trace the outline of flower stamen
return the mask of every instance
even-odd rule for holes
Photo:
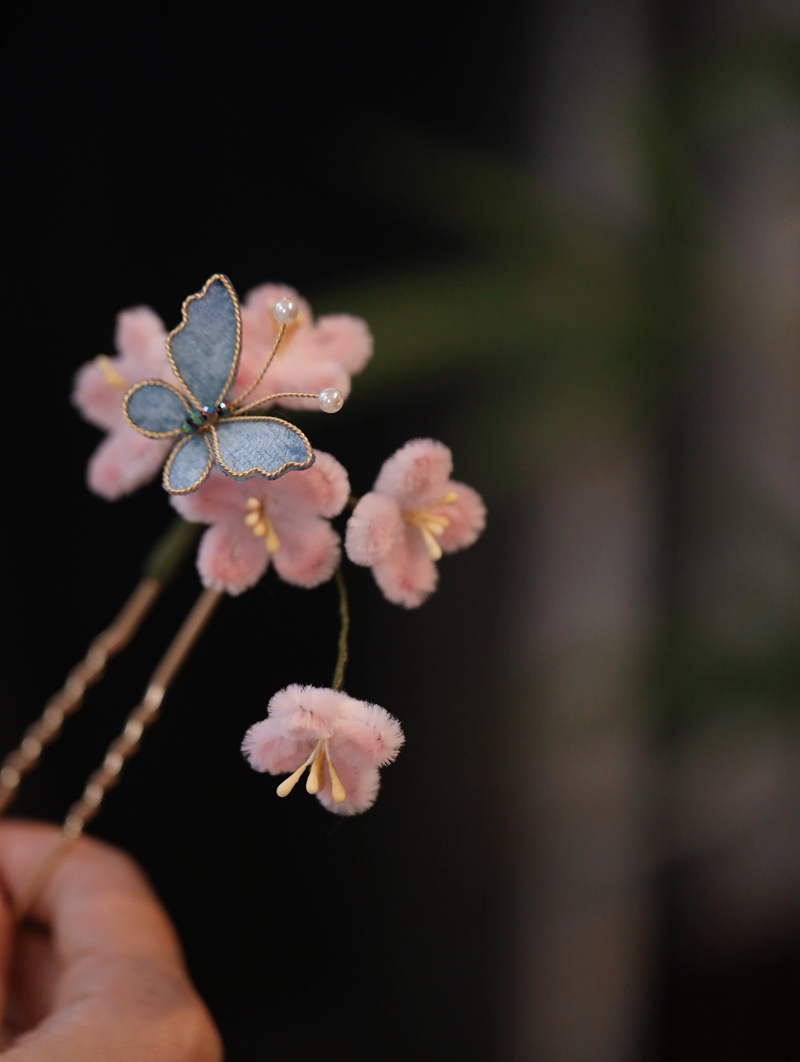
[[[427,509],[411,510],[407,511],[403,514],[406,521],[420,530],[426,547],[431,558],[435,561],[440,560],[443,554],[441,546],[437,540],[451,524],[449,518],[432,511],[446,505],[453,505],[457,500],[456,492],[451,491]]]
[[[319,741],[316,752],[307,781],[306,786],[307,792],[313,795],[319,792],[324,788],[325,782],[325,774],[324,770],[325,762],[325,751],[323,747],[324,741]]]
[[[252,497],[247,500],[246,506],[249,511],[244,520],[245,525],[250,527],[255,537],[264,538],[267,551],[272,555],[280,549],[281,544],[273,525],[266,511],[262,502]]]
[[[281,782],[276,790],[279,797],[287,797],[295,787],[308,767],[311,767],[306,784],[306,791],[314,796],[325,788],[325,768],[326,762],[331,779],[331,794],[334,801],[339,804],[343,803],[347,798],[345,789],[333,764],[330,754],[328,738],[321,738],[307,759],[288,777]]]
[[[331,777],[331,794],[335,803],[340,804],[346,800],[347,796],[346,792],[331,759],[329,748],[328,739],[324,740],[324,750],[329,772]]]
[[[111,359],[106,355],[100,354],[94,360],[95,364],[101,372],[106,383],[110,386],[124,392],[130,388],[130,383],[116,370]]]
[[[282,781],[277,788],[276,792],[279,797],[285,797],[289,795],[299,781],[306,769],[315,759],[322,744],[322,739],[320,739],[309,757],[287,778]]]

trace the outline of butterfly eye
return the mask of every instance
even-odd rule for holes
[[[202,406],[202,413],[204,422],[216,423],[217,420],[224,418],[230,415],[231,409],[228,403],[224,402],[220,402],[215,406]]]
[[[194,434],[203,426],[206,421],[204,414],[196,411],[191,411],[187,416],[186,420],[181,425],[181,430],[186,434]]]

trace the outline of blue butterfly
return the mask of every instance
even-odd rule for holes
[[[129,424],[142,434],[153,439],[177,438],[163,469],[163,485],[170,494],[187,494],[197,489],[209,475],[215,461],[226,475],[242,480],[255,476],[274,480],[289,471],[309,468],[315,459],[308,439],[297,427],[277,417],[241,415],[258,403],[239,409],[228,398],[239,368],[242,328],[239,300],[229,280],[223,275],[213,275],[199,292],[188,297],[182,306],[182,323],[169,334],[166,345],[169,362],[183,391],[161,380],[144,380],[133,386],[123,397],[123,412]]]

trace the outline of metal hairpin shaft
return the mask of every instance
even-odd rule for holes
[[[71,836],[80,836],[89,821],[97,815],[104,796],[117,782],[124,764],[138,749],[144,730],[157,719],[164,696],[223,596],[223,592],[207,589],[199,597],[152,676],[141,702],[129,715],[122,733],[109,747],[101,767],[90,776],[81,798],[73,804],[64,822],[64,830]]]
[[[6,756],[0,769],[0,816],[14,800],[23,777],[37,766],[44,748],[56,740],[65,721],[81,707],[85,692],[103,676],[107,663],[131,641],[162,589],[162,582],[147,575],[138,585],[113,623],[92,642],[83,661],[71,670],[62,689],[49,699],[40,718],[28,727],[19,747]]]
[[[58,738],[66,720],[82,706],[85,692],[103,677],[108,662],[130,643],[163,589],[175,575],[199,537],[201,527],[177,518],[161,537],[145,561],[143,578],[110,626],[93,640],[83,661],[70,671],[63,688],[49,699],[40,718],[27,729],[19,747],[6,756],[0,768],[0,816],[4,813],[15,798],[23,778],[36,768],[44,749]]]
[[[87,824],[98,814],[105,795],[118,781],[124,764],[137,752],[144,730],[156,721],[166,692],[193,648],[223,596],[221,591],[206,589],[199,597],[152,676],[142,700],[129,715],[121,735],[111,743],[100,768],[91,775],[80,799],[72,805],[63,823],[62,835],[53,850],[20,892],[15,908],[15,916],[19,921],[25,916],[52,872],[69,847],[82,835]]]

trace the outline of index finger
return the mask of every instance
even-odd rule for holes
[[[143,873],[129,856],[99,841],[84,836],[65,851],[33,902],[28,917],[50,929],[55,950],[59,960],[67,965],[83,957],[144,956],[183,970],[183,957],[175,931]],[[61,842],[61,830],[45,824],[9,821],[0,823],[0,875],[13,906],[23,895],[27,885]]]

